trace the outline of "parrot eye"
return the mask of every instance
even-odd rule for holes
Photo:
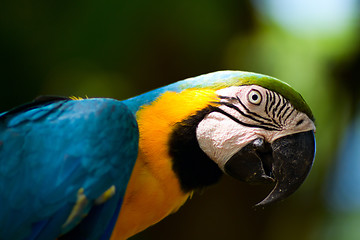
[[[258,105],[261,103],[262,99],[262,97],[259,91],[252,89],[248,94],[248,101],[253,104]]]

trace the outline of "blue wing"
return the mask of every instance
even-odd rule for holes
[[[54,239],[62,235],[62,239],[106,239],[112,231],[133,166],[136,160],[138,147],[138,130],[135,117],[122,102],[111,99],[97,99],[73,100],[62,98],[52,98],[48,100],[41,100],[15,109],[0,115],[0,239]]]

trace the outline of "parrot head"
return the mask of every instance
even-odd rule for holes
[[[154,129],[157,124],[173,114],[173,121],[167,121],[170,128],[169,137],[166,141],[169,146],[168,154],[172,160],[172,168],[179,180],[183,192],[189,192],[206,187],[217,182],[224,173],[247,183],[274,184],[274,188],[264,200],[256,205],[260,206],[284,199],[297,190],[304,181],[312,167],[315,154],[315,129],[314,118],[310,109],[300,94],[293,89],[287,84],[277,79],[259,74],[235,71],[220,71],[181,81],[150,93],[156,100],[150,104],[151,112],[144,119],[153,124],[143,127],[143,121],[139,120],[140,136],[140,147],[142,138],[154,140],[160,131],[165,131],[165,125],[157,132],[142,135],[142,129]],[[147,120],[154,116],[158,118],[152,122]],[[148,99],[150,95],[145,94],[143,98]],[[153,111],[154,108],[161,108],[158,112]]]
[[[196,130],[197,139],[200,147],[219,167],[225,173],[237,179],[250,183],[274,183],[275,187],[269,195],[257,205],[262,205],[283,199],[293,193],[304,181],[312,166],[315,152],[314,123],[311,116],[296,109],[291,102],[278,92],[256,85],[245,85],[234,87],[229,87],[216,91],[220,99],[218,107],[211,107],[211,112],[204,117],[199,123]]]

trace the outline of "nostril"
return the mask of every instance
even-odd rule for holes
[[[271,144],[270,144],[267,142],[262,138],[258,138],[253,141],[253,145],[255,148],[257,153],[258,152],[265,153],[269,152],[271,153],[272,151]]]
[[[264,145],[264,139],[260,138],[258,138],[253,141],[253,145],[258,149],[263,147]]]

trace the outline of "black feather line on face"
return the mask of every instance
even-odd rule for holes
[[[273,108],[272,116],[273,114],[273,118],[275,118],[275,114],[279,107],[282,101],[282,100],[281,96],[277,93],[276,92],[277,99],[277,103],[274,109]]]
[[[280,123],[280,121],[279,117],[281,113],[286,106],[287,104],[287,100],[284,98],[282,98],[282,106],[279,110],[276,116],[279,120]]]
[[[274,128],[279,127],[280,129],[281,125],[274,120],[274,119],[269,116],[269,114],[266,114],[271,118],[266,118],[261,116],[256,113],[251,111],[247,108],[245,104],[243,104],[241,100],[237,97],[237,99],[238,101],[247,112],[249,114],[251,114],[255,116],[263,119],[269,122],[271,122],[275,124],[277,126],[273,126],[276,127]],[[265,109],[266,111],[266,106]]]
[[[282,125],[276,121],[275,118],[275,110],[274,112],[275,108],[274,107],[276,103],[276,97],[275,93],[271,91],[266,91],[267,94],[269,92],[269,100],[266,104],[270,103],[269,104],[268,111],[267,110],[267,115],[271,120],[274,124],[280,127]],[[270,116],[270,113],[272,113],[272,116]]]
[[[252,114],[257,117],[270,121],[271,121],[269,118],[269,120],[260,116],[255,113],[248,111],[248,109],[243,105],[249,114],[245,114],[243,111],[236,106],[230,103],[222,102],[221,103],[221,104],[233,109],[240,113],[241,115],[254,121],[260,124],[265,126],[269,126],[275,128],[279,127],[271,123],[267,123],[255,118],[256,117],[251,116],[250,114]]]
[[[264,117],[254,112],[250,111],[248,107],[244,104],[238,96],[235,97],[219,96],[222,99],[228,100],[228,102],[224,102],[222,101],[216,103],[219,104],[224,105],[235,110],[241,114],[241,115],[250,119],[260,124],[260,125],[257,124],[251,124],[245,123],[236,118],[230,114],[227,113],[225,114],[233,120],[242,125],[244,125],[250,127],[262,128],[269,130],[273,130],[280,131],[282,126],[280,123],[279,123],[268,114],[267,114],[269,118]],[[242,110],[232,103],[235,99],[237,103],[238,103],[245,109],[246,113],[242,111]],[[265,108],[265,112],[267,111],[267,107],[269,96],[268,91],[266,91]],[[220,111],[216,109],[213,111],[217,111],[220,112]],[[221,113],[225,112],[226,111],[221,111]],[[267,129],[266,126],[270,126]],[[279,98],[279,100],[281,99],[283,98]],[[265,125],[263,127],[261,125]],[[261,119],[256,119],[259,118]],[[266,121],[268,122],[263,122]]]
[[[228,117],[232,120],[239,124],[247,127],[256,128],[260,128],[271,131],[279,131],[280,129],[268,127],[260,125],[250,124],[243,122],[238,119],[230,114],[221,109],[217,107],[214,107],[214,112],[218,112]]]
[[[270,100],[268,91],[266,91],[266,97],[265,108],[265,112],[268,116],[268,105]]]
[[[275,104],[275,96],[273,92],[271,90],[269,96],[270,96],[269,105],[268,112],[271,113],[271,111]],[[270,115],[269,116],[270,118]]]
[[[281,116],[279,118],[280,123],[282,119],[283,117],[284,119],[284,117],[289,110],[290,109],[292,108],[288,105],[288,103],[284,106],[287,106],[285,110]],[[284,125],[285,122],[286,121],[282,121]]]
[[[284,120],[285,123],[286,121],[290,116],[291,115],[292,115],[295,109],[293,108],[292,110],[287,116]]]

